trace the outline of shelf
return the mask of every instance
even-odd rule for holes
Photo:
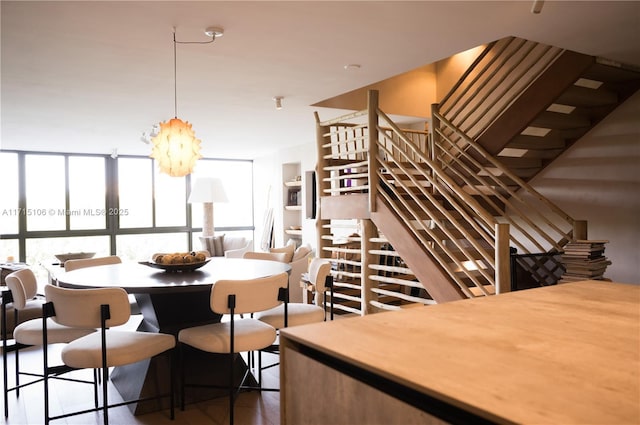
[[[302,240],[302,217],[304,197],[303,194],[303,182],[300,163],[286,163],[282,165],[282,187],[283,191],[282,202],[283,206],[282,223],[283,244],[289,239],[297,240],[296,244]]]

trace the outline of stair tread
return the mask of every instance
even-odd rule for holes
[[[499,160],[503,165],[512,170],[519,169],[539,168],[542,166],[542,162],[539,158],[531,157],[510,157],[506,156],[504,157],[500,157]],[[492,164],[485,160],[484,167],[492,167]]]
[[[602,63],[596,63],[586,71],[583,75],[586,78],[604,82],[628,82],[640,80],[640,70],[636,71],[620,67],[607,65]]]
[[[591,126],[591,122],[588,118],[574,114],[564,114],[555,112],[545,111],[540,114],[531,122],[530,126],[535,127],[555,129],[570,129],[587,128]]]
[[[519,135],[513,138],[506,146],[507,147],[517,149],[533,149],[537,150],[552,149],[563,149],[567,146],[565,140],[559,132],[555,131],[551,131],[547,135],[543,137],[524,135]]]
[[[616,104],[618,101],[618,94],[603,87],[596,89],[591,89],[574,85],[569,88],[556,99],[555,103],[580,107],[590,107]]]

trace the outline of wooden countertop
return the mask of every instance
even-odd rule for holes
[[[584,281],[420,308],[371,315],[291,328],[282,331],[282,337],[306,345],[491,420],[541,424],[640,424],[640,286],[599,281]]]

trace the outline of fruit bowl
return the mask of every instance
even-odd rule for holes
[[[147,266],[163,270],[167,272],[187,272],[196,270],[208,263],[211,259],[206,259],[205,261],[193,263],[177,264],[162,264],[151,261],[144,261],[139,263]]]
[[[195,270],[203,266],[211,260],[208,258],[205,251],[192,252],[159,253],[153,254],[151,261],[140,262],[140,264],[146,265],[150,267],[164,270],[168,272],[186,272]]]
[[[63,264],[63,263],[68,260],[81,259],[87,259],[92,258],[94,257],[96,253],[94,252],[79,252],[77,253],[71,253],[57,254],[53,255]]]

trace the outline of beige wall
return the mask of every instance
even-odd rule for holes
[[[616,281],[640,284],[640,92],[629,99],[531,181],[532,186],[574,218],[588,220],[588,238],[593,239],[603,239],[611,241],[606,246],[605,254],[612,262],[604,276]]]
[[[379,91],[379,106],[386,114],[425,118],[430,117],[431,104],[436,101],[435,79],[436,67],[432,63],[379,82],[372,84],[314,104],[313,106],[351,110],[362,110],[367,108],[368,90],[375,90]]]
[[[439,102],[444,98],[457,82],[458,80],[467,70],[480,53],[485,49],[485,46],[481,46],[473,48],[437,62],[436,67],[437,84],[436,93],[437,102]]]

